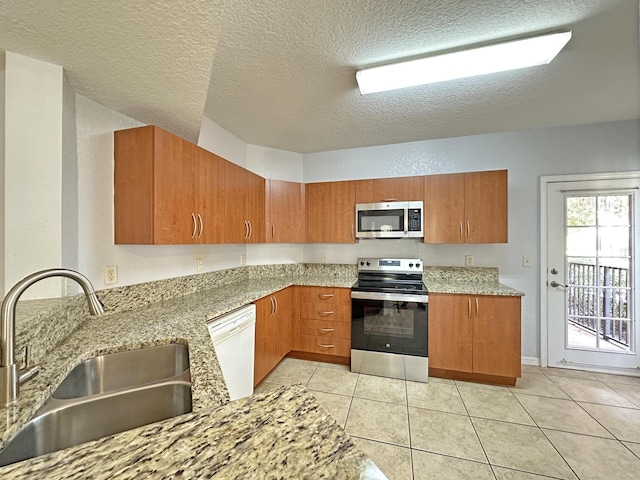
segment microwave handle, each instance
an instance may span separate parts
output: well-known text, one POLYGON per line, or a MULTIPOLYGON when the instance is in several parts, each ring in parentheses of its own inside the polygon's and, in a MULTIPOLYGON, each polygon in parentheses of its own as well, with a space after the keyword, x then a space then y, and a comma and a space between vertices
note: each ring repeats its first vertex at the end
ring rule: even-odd
POLYGON ((408 208, 405 208, 404 211, 404 234, 407 235, 409 226, 408 223, 409 221, 408 208))

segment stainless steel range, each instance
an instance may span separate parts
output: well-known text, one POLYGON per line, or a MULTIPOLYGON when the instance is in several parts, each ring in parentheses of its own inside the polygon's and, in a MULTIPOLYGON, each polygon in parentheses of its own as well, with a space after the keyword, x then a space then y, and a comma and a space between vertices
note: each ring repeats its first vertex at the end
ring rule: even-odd
POLYGON ((396 259, 360 258, 358 262, 358 281, 352 286, 352 322, 351 371, 387 377, 424 382, 428 382, 428 292, 422 280, 423 262, 419 259, 396 259))

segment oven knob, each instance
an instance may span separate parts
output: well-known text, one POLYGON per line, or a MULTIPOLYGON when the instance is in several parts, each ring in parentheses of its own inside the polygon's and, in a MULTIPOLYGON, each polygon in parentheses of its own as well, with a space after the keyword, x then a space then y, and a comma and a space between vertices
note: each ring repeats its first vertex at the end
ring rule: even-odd
POLYGON ((410 263, 409 266, 411 268, 415 265, 412 263, 410 263))
POLYGON ((418 263, 416 263, 416 268, 420 268, 420 264, 418 263))
POLYGON ((361 266, 364 266, 364 262, 362 260, 360 263, 361 266))
POLYGON ((370 266, 371 265, 369 261, 367 261, 366 264, 368 266, 370 266))

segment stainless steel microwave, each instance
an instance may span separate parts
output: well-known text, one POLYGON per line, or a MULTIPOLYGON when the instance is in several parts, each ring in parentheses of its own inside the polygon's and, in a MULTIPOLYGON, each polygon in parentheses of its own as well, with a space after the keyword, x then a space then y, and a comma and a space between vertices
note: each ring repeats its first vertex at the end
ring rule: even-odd
POLYGON ((356 238, 424 238, 423 225, 423 201, 412 201, 410 202, 390 202, 359 204, 355 205, 356 227, 356 238))

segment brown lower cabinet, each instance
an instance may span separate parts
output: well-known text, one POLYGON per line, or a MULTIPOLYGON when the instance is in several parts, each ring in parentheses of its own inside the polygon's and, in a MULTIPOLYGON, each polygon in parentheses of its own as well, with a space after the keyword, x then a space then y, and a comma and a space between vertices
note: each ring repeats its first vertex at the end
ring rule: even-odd
POLYGON ((521 298, 514 296, 496 296, 474 295, 442 294, 430 293, 429 298, 429 372, 431 376, 513 385, 521 374, 521 298))
POLYGON ((289 352, 292 344, 292 312, 291 297, 293 287, 289 287, 254 302, 256 306, 256 318, 254 364, 254 387, 258 385, 289 352))

